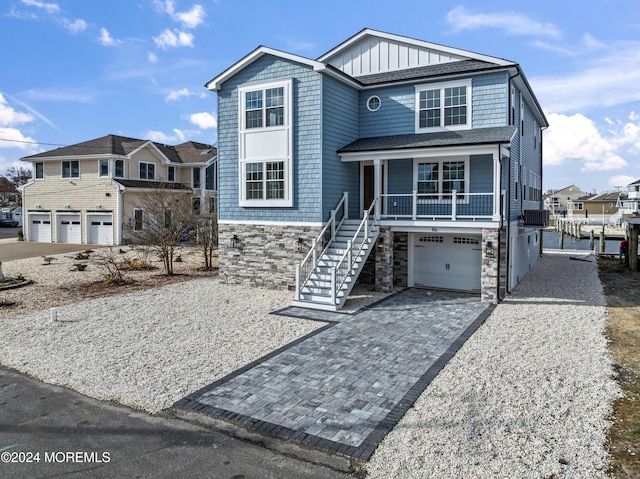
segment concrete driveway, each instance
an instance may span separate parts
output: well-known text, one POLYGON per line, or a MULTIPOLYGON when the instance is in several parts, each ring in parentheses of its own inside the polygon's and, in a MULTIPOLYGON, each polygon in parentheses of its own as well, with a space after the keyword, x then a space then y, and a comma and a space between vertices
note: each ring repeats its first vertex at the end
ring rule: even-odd
POLYGON ((88 248, 93 249, 100 248, 100 246, 92 245, 70 244, 48 243, 40 243, 21 241, 12 238, 10 239, 4 239, 0 240, 0 261, 8 261, 27 258, 52 255, 82 251, 88 248))

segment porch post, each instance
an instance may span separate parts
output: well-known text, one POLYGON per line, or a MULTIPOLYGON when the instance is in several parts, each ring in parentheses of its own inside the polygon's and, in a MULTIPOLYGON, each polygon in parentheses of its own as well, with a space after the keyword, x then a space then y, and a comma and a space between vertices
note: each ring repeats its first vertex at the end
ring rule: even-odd
POLYGON ((500 221, 501 215, 500 207, 501 197, 501 174, 500 151, 500 146, 498 146, 498 152, 493 154, 493 208, 492 221, 500 221))
POLYGON ((374 212, 374 216, 375 220, 379 220, 381 213, 381 192, 382 170, 382 163, 380 159, 374 159, 374 199, 375 203, 374 212))

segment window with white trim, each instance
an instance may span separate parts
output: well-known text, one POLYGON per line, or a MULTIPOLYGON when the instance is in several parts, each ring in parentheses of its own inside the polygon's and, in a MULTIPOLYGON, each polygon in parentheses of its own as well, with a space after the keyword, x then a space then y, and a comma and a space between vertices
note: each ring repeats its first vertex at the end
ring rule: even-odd
POLYGON ((456 157, 440 160, 415 159, 414 164, 414 179, 415 189, 421 200, 427 199, 450 199, 450 196, 455 189, 457 195, 468 192, 469 163, 467 158, 456 157))
POLYGON ((62 178, 80 178, 79 169, 79 161, 76 160, 72 161, 62 161, 62 178))
POLYGON ((433 131, 433 130, 466 129, 471 127, 471 79, 459 81, 416 86, 416 132, 433 131))
POLYGON ((176 181, 176 177, 175 172, 176 174, 175 167, 176 166, 167 166, 167 181, 170 182, 174 182, 176 181))
POLYGON ((134 231, 142 231, 143 227, 143 210, 141 209, 134 209, 133 227, 134 231))
POLYGON ((114 177, 117 178, 124 178, 124 160, 115 160, 114 165, 115 166, 114 170, 114 177))
POLYGON ((155 163, 139 162, 139 178, 145 180, 155 180, 155 163))
POLYGON ((99 160, 99 176, 102 177, 108 177, 109 175, 109 160, 104 159, 100 159, 102 160, 99 160))
POLYGON ((239 202, 240 206, 287 207, 293 205, 292 196, 293 185, 292 176, 292 123, 291 119, 292 89, 292 80, 285 80, 257 85, 249 85, 239 88, 239 114, 241 121, 239 135, 239 171, 240 193, 239 202))
POLYGON ((44 163, 40 162, 36 162, 35 164, 34 162, 35 170, 35 179, 44 179, 44 163))

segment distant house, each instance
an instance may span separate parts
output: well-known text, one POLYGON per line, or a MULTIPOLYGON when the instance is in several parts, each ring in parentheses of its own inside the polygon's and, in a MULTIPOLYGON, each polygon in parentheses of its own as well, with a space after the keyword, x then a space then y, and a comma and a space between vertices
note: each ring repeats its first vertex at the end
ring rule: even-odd
POLYGON ((570 186, 545 194, 543 198, 544 202, 544 206, 550 213, 553 216, 557 215, 562 216, 566 216, 568 212, 568 205, 569 201, 577 200, 578 198, 587 196, 588 194, 575 185, 570 185, 570 186))
POLYGON ((214 210, 217 184, 217 149, 211 145, 193 142, 172 146, 149 141, 113 135, 103 137, 22 158, 32 164, 34 175, 31 181, 22 187, 25 234, 27 241, 87 244, 121 244, 127 240, 127 231, 141 227, 144 212, 139 206, 140 194, 159 188, 192 196, 195 210, 205 211, 214 210))
POLYGON ((19 204, 19 194, 15 187, 13 183, 6 178, 0 175, 0 206, 4 206, 15 205, 19 204))
POLYGON ((575 219, 590 219, 599 222, 610 222, 612 218, 617 216, 622 202, 626 200, 626 194, 618 192, 607 192, 607 193, 588 195, 577 198, 574 200, 568 200, 567 205, 567 217, 575 219))
POLYGON ((294 289, 297 305, 339 310, 361 271, 370 267, 378 290, 389 290, 395 286, 418 286, 480 292, 483 301, 496 302, 520 281, 540 254, 540 232, 548 219, 542 203, 542 129, 549 125, 520 66, 516 62, 366 28, 315 59, 260 46, 206 83, 208 89, 217 93, 219 121, 219 248, 220 274, 230 282, 294 289))
POLYGON ((636 214, 640 212, 640 179, 627 185, 627 197, 621 200, 620 205, 620 212, 621 220, 624 221, 631 215, 636 214))

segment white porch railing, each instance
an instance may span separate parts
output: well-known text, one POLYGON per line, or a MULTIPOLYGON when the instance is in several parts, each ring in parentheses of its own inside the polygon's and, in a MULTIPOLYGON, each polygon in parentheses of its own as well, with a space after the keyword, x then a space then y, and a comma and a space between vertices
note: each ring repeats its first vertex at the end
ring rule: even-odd
POLYGON ((331 268, 331 296, 332 304, 336 304, 338 291, 341 291, 345 282, 351 275, 354 266, 365 246, 372 247, 369 244, 369 238, 371 213, 375 208, 376 200, 375 198, 368 210, 364 212, 363 219, 358 228, 351 239, 347 241, 346 251, 335 266, 331 268), (359 238, 361 232, 363 236, 360 242, 359 238))
POLYGON ((445 194, 418 194, 416 190, 409 194, 381 194, 381 210, 380 219, 394 220, 433 220, 442 219, 454 221, 459 220, 489 220, 500 214, 500 211, 493 211, 499 206, 499 202, 494 201, 494 193, 459 193, 455 191, 445 194))
POLYGON ((312 241, 312 248, 300 264, 296 266, 296 282, 295 301, 300 300, 300 292, 310 275, 317 266, 318 260, 328 245, 335 239, 336 233, 342 224, 348 217, 348 192, 344 192, 342 197, 335 210, 331 210, 330 218, 317 238, 312 241))

